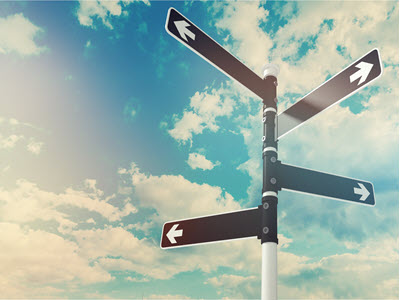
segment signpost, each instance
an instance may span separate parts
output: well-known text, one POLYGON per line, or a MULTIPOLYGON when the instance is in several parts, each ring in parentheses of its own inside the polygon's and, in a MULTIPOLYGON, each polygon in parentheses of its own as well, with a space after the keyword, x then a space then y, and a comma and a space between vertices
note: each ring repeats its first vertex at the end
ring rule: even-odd
POLYGON ((263 184, 261 205, 257 208, 164 223, 160 244, 161 248, 171 248, 253 237, 261 238, 262 250, 262 259, 261 298, 265 300, 277 300, 277 213, 278 191, 284 189, 367 205, 376 205, 372 183, 364 181, 330 174, 283 164, 278 159, 278 139, 299 126, 306 121, 334 104, 343 100, 381 76, 382 70, 378 49, 374 49, 337 74, 277 116, 277 78, 280 68, 271 64, 264 66, 263 79, 257 75, 175 9, 169 8, 165 28, 169 34, 224 73, 249 89, 263 101, 263 184))

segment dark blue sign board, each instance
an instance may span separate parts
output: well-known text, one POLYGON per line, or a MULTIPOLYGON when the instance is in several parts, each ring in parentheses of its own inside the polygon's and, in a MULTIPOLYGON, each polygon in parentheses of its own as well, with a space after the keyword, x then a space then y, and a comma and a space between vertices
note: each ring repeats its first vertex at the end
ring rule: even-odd
POLYGON ((376 79, 382 74, 382 70, 380 57, 378 49, 374 49, 368 53, 315 89, 283 112, 278 115, 277 119, 278 126, 277 139, 301 125, 309 119, 326 109, 350 96, 376 79))
POLYGON ((277 175, 278 173, 277 183, 280 188, 290 190, 331 198, 359 203, 369 205, 375 205, 374 189, 372 183, 356 179, 334 175, 289 165, 283 164, 279 162, 277 166, 277 175))
POLYGON ((220 45, 175 9, 170 7, 168 14, 165 27, 167 32, 173 37, 207 61, 215 67, 230 77, 236 80, 253 92, 258 96, 262 98, 266 95, 266 87, 263 79, 256 74, 220 45))
POLYGON ((169 248, 187 246, 196 244, 210 243, 220 241, 256 237, 260 235, 261 217, 261 211, 259 207, 250 209, 227 213, 182 220, 168 222, 164 224, 161 239, 161 248, 169 248))

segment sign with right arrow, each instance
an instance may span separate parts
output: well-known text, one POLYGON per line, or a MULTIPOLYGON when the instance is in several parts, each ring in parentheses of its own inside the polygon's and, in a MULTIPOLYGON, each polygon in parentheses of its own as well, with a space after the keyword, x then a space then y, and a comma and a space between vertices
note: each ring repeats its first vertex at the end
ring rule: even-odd
POLYGON ((369 205, 375 205, 374 189, 372 183, 360 180, 331 174, 284 164, 278 162, 277 169, 277 183, 279 188, 317 195, 329 198, 354 202, 369 205))
POLYGON ((382 73, 380 57, 378 49, 374 49, 334 76, 312 91, 290 107, 278 115, 277 119, 278 121, 277 138, 279 138, 301 125, 306 121, 324 110, 345 99, 378 78, 382 73))

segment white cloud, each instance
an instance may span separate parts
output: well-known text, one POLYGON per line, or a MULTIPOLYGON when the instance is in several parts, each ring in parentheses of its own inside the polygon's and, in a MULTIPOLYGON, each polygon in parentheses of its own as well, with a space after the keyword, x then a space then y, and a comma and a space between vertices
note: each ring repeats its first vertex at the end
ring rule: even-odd
MULTIPOLYGON (((84 284, 113 280, 110 271, 133 271, 141 276, 127 280, 140 282, 155 279, 170 279, 177 273, 199 270, 210 274, 210 279, 205 281, 217 288, 221 296, 231 296, 228 287, 232 286, 231 292, 236 289, 244 298, 257 297, 259 293, 259 281, 261 254, 259 240, 255 239, 213 244, 188 248, 177 255, 176 251, 159 249, 158 241, 150 238, 139 238, 125 228, 106 225, 102 228, 95 228, 88 230, 79 229, 76 223, 69 220, 68 215, 57 211, 58 205, 67 204, 80 207, 86 207, 91 211, 96 211, 107 217, 109 222, 123 215, 126 208, 117 213, 105 204, 112 200, 112 196, 104 199, 104 192, 98 189, 95 180, 85 180, 85 191, 68 190, 60 195, 41 190, 34 184, 20 180, 14 191, 0 190, 0 219, 4 222, 0 225, 0 232, 4 229, 0 243, 3 250, 13 258, 4 263, 6 270, 13 269, 11 277, 7 277, 0 272, 0 278, 11 278, 1 283, 8 293, 25 297, 35 295, 42 296, 46 294, 44 288, 50 291, 56 296, 64 291, 51 290, 53 283, 75 284, 75 279, 84 284), (63 232, 65 238, 45 231, 29 229, 28 224, 23 227, 10 222, 23 223, 32 221, 36 218, 47 220, 54 220, 70 229, 63 232), (33 292, 31 288, 25 293, 23 288, 34 280, 39 280, 42 290, 33 292), (221 267, 228 268, 233 274, 219 276, 213 273, 221 267), (40 268, 44 269, 39 278, 33 275, 40 268), (68 268, 61 268, 59 264, 70 261, 68 268), (236 285, 228 285, 233 281, 236 285), (69 196, 72 200, 66 200, 69 196)), ((242 209, 231 196, 217 187, 192 183, 181 176, 163 175, 159 176, 145 175, 133 164, 129 170, 120 169, 119 174, 130 177, 133 188, 133 198, 143 207, 155 209, 157 213, 147 218, 150 227, 157 230, 163 221, 242 209)), ((333 255, 316 262, 307 257, 299 256, 287 252, 294 240, 279 234, 280 245, 278 249, 279 273, 282 277, 280 294, 286 295, 300 288, 290 284, 291 279, 304 273, 339 268, 340 272, 329 272, 321 279, 330 283, 321 291, 311 289, 304 295, 332 295, 332 286, 342 283, 342 277, 350 278, 356 274, 356 267, 362 270, 371 264, 378 277, 374 282, 377 288, 377 294, 382 291, 381 285, 390 290, 387 295, 393 295, 396 282, 391 275, 393 266, 397 265, 397 244, 389 238, 360 245, 350 244, 352 254, 333 255)), ((81 222, 92 222, 84 217, 81 222)), ((366 272, 368 276, 374 276, 370 272, 366 272)))
POLYGON ((260 287, 259 277, 253 275, 248 277, 243 276, 228 274, 224 274, 217 277, 213 277, 206 280, 205 284, 211 285, 217 289, 219 294, 223 293, 225 297, 234 298, 238 299, 241 298, 245 299, 254 298, 258 298, 259 295, 257 287, 260 287))
POLYGON ((370 2, 360 5, 356 2, 319 2, 314 5, 310 3, 299 3, 297 16, 289 20, 289 23, 279 29, 274 39, 277 44, 276 49, 272 50, 272 60, 280 65, 281 72, 279 76, 281 83, 279 87, 279 93, 283 96, 286 92, 305 94, 322 83, 328 74, 333 75, 349 64, 375 47, 379 47, 384 62, 398 63, 398 45, 391 36, 392 28, 398 27, 398 18, 395 14, 388 18, 389 12, 399 4, 392 2, 370 2), (306 55, 299 60, 296 59, 298 50, 303 42, 313 37, 316 37, 314 48, 308 51, 306 55), (345 56, 341 55, 337 50, 338 45, 345 49, 345 56), (323 22, 331 18, 333 24, 331 29, 323 22), (284 62, 283 58, 291 58, 284 62))
POLYGON ((13 149, 22 141, 23 141, 27 150, 32 153, 38 155, 41 151, 44 144, 45 143, 37 141, 32 137, 28 136, 32 134, 30 129, 34 129, 37 131, 43 131, 42 129, 38 128, 30 123, 22 122, 14 118, 1 118, 0 124, 3 132, 9 132, 6 136, 0 135, 0 149, 13 149))
POLYGON ((194 96, 190 100, 190 107, 183 112, 183 116, 181 117, 174 115, 173 125, 174 127, 167 132, 176 140, 184 143, 188 141, 192 141, 193 134, 201 134, 206 128, 213 132, 217 132, 219 129, 216 119, 224 116, 229 117, 234 109, 234 102, 231 97, 232 93, 222 86, 219 90, 206 88, 204 92, 196 92, 194 96))
POLYGON ((119 221, 121 218, 137 211, 132 204, 128 203, 121 209, 107 202, 110 198, 102 199, 102 192, 95 187, 95 181, 87 181, 87 185, 88 191, 77 190, 69 188, 63 193, 57 194, 41 190, 37 185, 26 180, 18 180, 16 188, 12 190, 8 190, 0 186, 0 198, 1 202, 0 219, 4 221, 15 222, 32 222, 36 220, 51 221, 55 221, 59 223, 59 232, 68 233, 78 224, 70 220, 69 216, 59 210, 66 206, 85 209, 91 212, 95 212, 101 215, 110 222, 119 221))
POLYGON ((42 150, 43 142, 37 142, 32 140, 27 146, 28 151, 30 151, 32 153, 37 155, 40 154, 41 150, 42 150))
POLYGON ((195 113, 191 111, 184 111, 183 116, 180 118, 174 115, 174 128, 168 131, 171 136, 175 139, 179 141, 186 141, 192 139, 193 134, 198 134, 202 133, 204 128, 203 121, 201 117, 195 113))
POLYGON ((357 253, 347 253, 334 255, 326 257, 317 262, 313 263, 303 264, 300 275, 296 276, 284 276, 280 282, 280 295, 285 298, 297 297, 299 294, 303 297, 311 299, 316 298, 359 298, 364 299, 368 298, 385 299, 398 297, 398 276, 393 277, 394 274, 398 274, 398 239, 388 238, 384 237, 378 240, 371 240, 357 247, 358 249, 357 253), (301 279, 301 274, 309 274, 305 278, 301 279), (317 279, 319 284, 314 284, 317 279))
POLYGON ((222 8, 223 16, 216 22, 215 26, 220 30, 228 32, 229 43, 225 44, 224 47, 233 52, 249 67, 254 71, 261 76, 261 67, 268 62, 267 59, 269 54, 269 50, 273 47, 273 42, 269 36, 260 27, 261 24, 267 21, 269 12, 260 6, 260 2, 254 2, 248 1, 246 2, 238 1, 236 2, 226 3, 223 5, 216 3, 215 7, 218 12, 222 8))
POLYGON ((190 153, 187 162, 189 166, 193 169, 197 169, 198 168, 204 170, 210 170, 214 168, 216 166, 220 165, 220 162, 213 163, 213 162, 209 160, 203 155, 199 153, 190 153))
POLYGON ((86 220, 86 223, 91 224, 96 224, 96 223, 93 218, 90 218, 86 220))
POLYGON ((22 229, 19 225, 1 222, 0 225, 0 245, 2 252, 0 259, 1 268, 0 273, 0 289, 2 292, 2 297, 11 298, 27 298, 49 296, 53 295, 53 297, 62 291, 51 286, 52 284, 70 282, 78 280, 85 284, 97 282, 103 282, 110 281, 112 278, 110 274, 103 270, 97 265, 90 266, 89 261, 81 257, 77 254, 78 246, 74 242, 68 241, 57 235, 40 230, 22 229))
POLYGON ((143 232, 147 235, 149 235, 151 230, 154 229, 155 226, 154 221, 150 221, 141 223, 139 222, 134 224, 130 224, 126 226, 125 225, 125 229, 133 229, 138 230, 143 232))
POLYGON ((137 265, 138 269, 142 268, 142 273, 146 265, 147 266, 151 265, 157 258, 159 256, 157 248, 153 246, 151 242, 146 239, 139 239, 129 232, 119 227, 107 227, 104 229, 82 230, 75 230, 72 234, 76 239, 79 246, 79 250, 80 255, 89 259, 103 258, 98 262, 109 270, 116 269, 120 269, 123 262, 118 259, 108 258, 111 257, 123 257, 124 260, 130 261, 130 264, 137 265))
POLYGON ((15 147, 16 143, 20 140, 24 138, 22 135, 17 135, 13 134, 7 137, 4 137, 0 135, 0 149, 10 149, 15 147))
POLYGON ((192 298, 182 295, 161 294, 153 294, 149 296, 142 299, 190 299, 192 298))
POLYGON ((37 26, 32 23, 28 19, 24 17, 22 13, 11 15, 0 19, 0 54, 16 53, 22 56, 38 55, 46 50, 46 47, 38 46, 34 41, 37 36, 43 32, 43 29, 37 26))
POLYGON ((138 0, 106 1, 108 0, 102 1, 97 0, 93 1, 80 0, 78 9, 76 14, 78 18, 79 23, 84 26, 95 28, 94 24, 94 20, 100 19, 104 25, 110 29, 113 29, 112 21, 113 17, 127 16, 128 14, 127 6, 134 2, 142 2, 148 5, 151 3, 147 0, 138 0))
POLYGON ((129 276, 125 278, 126 281, 135 282, 149 282, 150 280, 150 279, 143 277, 145 278, 138 278, 129 276))
MULTIPOLYGON (((139 199, 141 206, 155 208, 158 214, 154 218, 159 222, 165 222, 165 221, 222 212, 230 211, 240 209, 240 205, 236 202, 230 194, 224 191, 219 187, 202 184, 193 183, 181 176, 167 175, 156 176, 143 174, 133 162, 130 170, 125 172, 131 175, 131 178, 134 189, 135 196, 139 199)), ((121 169, 119 173, 123 173, 121 169)))

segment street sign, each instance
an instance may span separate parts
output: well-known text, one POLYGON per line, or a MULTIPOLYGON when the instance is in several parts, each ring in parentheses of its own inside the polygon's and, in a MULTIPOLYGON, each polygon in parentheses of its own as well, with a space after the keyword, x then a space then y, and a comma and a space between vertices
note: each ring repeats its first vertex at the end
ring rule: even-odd
POLYGON ((378 49, 374 49, 368 53, 315 89, 293 105, 278 115, 278 129, 277 138, 279 138, 301 125, 307 120, 324 110, 337 103, 345 99, 357 91, 366 86, 382 74, 382 70, 380 57, 378 49))
POLYGON ((290 190, 311 194, 315 194, 323 197, 332 198, 339 200, 344 200, 369 205, 375 205, 374 191, 372 183, 356 179, 334 175, 280 163, 277 166, 277 183, 280 188, 290 190))
POLYGON ((168 222, 163 225, 160 248, 171 248, 236 239, 255 237, 261 239, 262 251, 261 300, 277 300, 277 214, 278 190, 285 189, 368 205, 375 205, 374 191, 372 183, 363 181, 283 164, 277 160, 278 139, 322 111, 343 100, 381 76, 382 70, 379 51, 374 49, 308 94, 288 109, 277 116, 276 94, 278 67, 269 66, 264 68, 264 79, 262 79, 181 14, 173 8, 169 8, 165 28, 168 33, 191 50, 199 55, 228 76, 236 80, 253 92, 263 100, 263 171, 262 204, 257 208, 228 213, 168 222))
POLYGON ((195 25, 176 10, 174 8, 170 8, 168 14, 165 27, 167 32, 173 37, 228 76, 236 80, 256 94, 258 96, 262 98, 266 95, 266 88, 265 84, 261 78, 251 70, 195 25))
POLYGON ((250 209, 227 213, 182 220, 168 222, 164 224, 162 232, 161 243, 161 248, 169 248, 187 246, 197 244, 208 243, 227 240, 254 237, 260 236, 261 216, 261 211, 259 207, 250 209))

